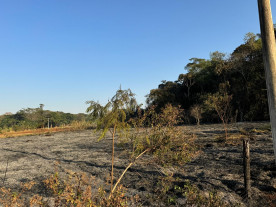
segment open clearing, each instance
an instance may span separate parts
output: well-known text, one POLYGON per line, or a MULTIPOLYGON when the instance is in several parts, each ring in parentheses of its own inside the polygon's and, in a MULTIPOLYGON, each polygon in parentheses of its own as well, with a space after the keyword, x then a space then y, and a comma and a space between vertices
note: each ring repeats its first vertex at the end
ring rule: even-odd
MULTIPOLYGON (((109 175, 111 167, 111 148, 112 138, 108 137, 97 143, 98 137, 90 130, 85 131, 71 132, 61 132, 53 134, 49 136, 43 135, 28 136, 2 139, 0 141, 0 181, 1 185, 15 190, 19 188, 21 182, 26 182, 32 180, 37 183, 32 190, 32 193, 37 193, 45 196, 45 188, 42 181, 56 170, 63 172, 70 170, 77 172, 82 171, 95 176, 99 184, 104 184, 109 175)), ((210 191, 215 190, 227 201, 231 203, 237 202, 243 204, 242 198, 244 194, 243 185, 242 148, 241 141, 234 144, 225 144, 217 141, 218 136, 224 133, 222 125, 218 124, 194 126, 182 126, 183 130, 196 135, 196 141, 201 148, 201 153, 195 159, 183 166, 181 170, 172 168, 166 169, 159 166, 151 162, 150 156, 146 155, 133 166, 126 174, 122 182, 127 189, 127 194, 132 195, 138 194, 144 206, 150 206, 159 205, 157 201, 153 201, 147 198, 156 192, 158 187, 158 179, 166 174, 170 173, 182 180, 188 179, 202 191, 210 191)), ((266 130, 255 130, 253 138, 250 142, 251 158, 251 169, 253 206, 267 206, 266 194, 276 193, 276 168, 274 163, 274 159, 271 133, 266 130)), ((117 178, 129 162, 125 157, 124 152, 118 145, 115 150, 115 178, 117 178)), ((230 126, 230 133, 237 133, 241 128, 250 129, 264 129, 269 123, 238 123, 230 126)), ((177 201, 181 207, 181 197, 177 201)))

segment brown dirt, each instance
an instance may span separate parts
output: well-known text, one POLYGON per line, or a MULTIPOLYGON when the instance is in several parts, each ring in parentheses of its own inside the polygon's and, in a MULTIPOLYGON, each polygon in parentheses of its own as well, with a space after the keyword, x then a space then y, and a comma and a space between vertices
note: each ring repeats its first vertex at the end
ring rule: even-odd
MULTIPOLYGON (((82 171, 95 176, 99 184, 104 184, 109 175, 111 167, 111 137, 108 137, 97 143, 97 136, 91 131, 68 132, 61 132, 48 136, 42 135, 26 136, 14 138, 0 139, 0 185, 16 190, 20 187, 20 182, 26 182, 32 180, 36 181, 37 185, 33 188, 33 193, 38 193, 46 197, 47 195, 42 181, 56 170, 63 172, 69 170, 80 172, 82 171), (59 164, 56 168, 57 161, 59 164)), ((194 126, 183 126, 183 131, 197 135, 197 142, 201 149, 201 153, 193 160, 185 165, 181 168, 164 168, 152 163, 150 155, 146 155, 133 166, 126 174, 122 182, 127 189, 127 195, 133 195, 138 194, 144 206, 160 206, 160 203, 151 199, 159 189, 158 181, 168 173, 179 179, 177 185, 182 185, 185 179, 196 185, 202 192, 217 191, 223 199, 231 204, 236 203, 240 203, 243 207, 244 201, 242 154, 242 147, 239 141, 233 141, 226 144, 218 141, 218 137, 224 133, 222 125, 218 124, 194 126)), ((252 196, 253 206, 268 206, 266 195, 276 193, 276 169, 273 151, 271 133, 263 129, 267 127, 269 123, 238 123, 230 126, 230 134, 237 134, 241 128, 252 129, 262 129, 253 131, 254 135, 250 141, 251 157, 252 196)), ((116 147, 115 172, 115 176, 117 179, 129 162, 125 157, 124 152, 119 146, 116 147)), ((180 197, 176 199, 176 203, 181 203, 184 198, 180 197)))

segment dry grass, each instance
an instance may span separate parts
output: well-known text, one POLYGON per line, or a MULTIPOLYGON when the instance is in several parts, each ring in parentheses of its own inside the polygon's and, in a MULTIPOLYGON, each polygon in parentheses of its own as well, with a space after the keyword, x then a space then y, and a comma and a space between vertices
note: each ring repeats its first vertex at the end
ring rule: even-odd
POLYGON ((27 183, 22 184, 21 190, 19 192, 15 192, 8 188, 4 187, 0 188, 0 204, 4 207, 22 207, 26 206, 35 207, 48 207, 52 206, 59 207, 85 207, 83 206, 92 207, 119 207, 128 206, 128 203, 135 202, 135 198, 131 200, 125 196, 123 186, 119 186, 112 196, 108 196, 103 187, 96 185, 93 177, 84 173, 77 173, 68 171, 67 178, 61 179, 58 172, 56 172, 45 180, 44 181, 45 187, 50 197, 43 197, 37 194, 30 196, 32 197, 26 195, 31 192, 32 187, 37 183, 32 181, 27 183))
POLYGON ((93 124, 83 121, 74 121, 72 124, 60 127, 47 128, 33 129, 29 129, 18 131, 11 130, 9 129, 5 129, 0 131, 0 138, 7 138, 24 136, 33 135, 38 135, 42 134, 49 135, 52 133, 61 132, 71 131, 75 131, 87 129, 95 127, 93 125, 93 124))
POLYGON ((72 131, 72 127, 56 127, 54 128, 47 128, 35 129, 19 131, 13 131, 3 132, 0 134, 0 138, 5 138, 16 137, 30 135, 38 135, 42 134, 53 133, 67 131, 72 131))
POLYGON ((90 124, 86 122, 74 122, 70 125, 59 127, 49 128, 31 129, 24 130, 20 131, 6 130, 2 130, 0 133, 0 138, 7 138, 24 136, 33 135, 39 135, 43 134, 48 135, 52 133, 72 131, 82 130, 94 127, 90 124))

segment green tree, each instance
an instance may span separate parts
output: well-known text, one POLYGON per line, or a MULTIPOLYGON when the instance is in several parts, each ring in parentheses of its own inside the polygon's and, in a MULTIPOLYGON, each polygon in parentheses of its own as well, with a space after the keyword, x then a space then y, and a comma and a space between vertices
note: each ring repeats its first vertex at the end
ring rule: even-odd
POLYGON ((137 103, 135 98, 135 94, 132 93, 130 89, 124 90, 119 89, 116 93, 112 98, 107 104, 103 106, 97 102, 93 101, 88 101, 85 103, 89 104, 87 111, 93 119, 97 121, 97 130, 102 130, 101 136, 100 136, 99 140, 105 137, 106 134, 109 130, 112 135, 112 158, 111 181, 111 192, 112 192, 114 176, 113 177, 114 171, 114 156, 115 148, 114 150, 115 142, 115 136, 117 132, 119 133, 124 131, 128 128, 127 117, 130 114, 135 112, 137 108, 137 103))
POLYGON ((225 139, 229 138, 228 137, 228 124, 230 120, 231 116, 231 105, 232 95, 229 95, 227 91, 229 86, 229 83, 224 83, 226 84, 220 84, 220 91, 213 94, 209 94, 206 99, 205 104, 209 110, 212 109, 210 110, 214 109, 217 113, 219 117, 223 124, 225 132, 225 139))
POLYGON ((263 62, 262 55, 262 46, 261 41, 258 36, 251 33, 247 33, 244 39, 245 43, 237 47, 231 55, 228 61, 228 80, 231 85, 231 94, 233 94, 233 98, 232 102, 233 106, 238 112, 240 121, 249 120, 249 121, 256 120, 268 120, 268 108, 266 91, 266 87, 263 62))
POLYGON ((180 74, 178 79, 178 83, 179 82, 185 86, 187 87, 187 95, 186 95, 189 100, 190 98, 190 92, 191 88, 195 83, 195 81, 192 73, 189 73, 185 74, 180 74))
POLYGON ((169 103, 173 105, 181 105, 181 103, 183 99, 183 93, 179 90, 181 89, 180 87, 181 85, 177 82, 179 81, 171 82, 173 81, 168 81, 162 80, 157 89, 153 89, 149 92, 151 93, 147 95, 147 99, 146 102, 149 107, 154 105, 155 107, 156 105, 156 110, 160 112, 161 108, 165 107, 165 105, 169 103))

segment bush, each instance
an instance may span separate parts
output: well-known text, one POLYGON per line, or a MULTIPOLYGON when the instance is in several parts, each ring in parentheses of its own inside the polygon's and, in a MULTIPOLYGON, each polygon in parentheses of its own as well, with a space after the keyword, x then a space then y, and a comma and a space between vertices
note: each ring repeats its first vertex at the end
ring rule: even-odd
POLYGON ((58 172, 56 172, 49 177, 44 181, 45 187, 47 191, 46 194, 52 196, 49 198, 44 198, 38 194, 32 196, 31 198, 26 196, 31 194, 30 191, 35 184, 33 181, 23 184, 20 192, 14 192, 4 187, 0 189, 0 203, 5 207, 18 207, 29 206, 33 207, 42 206, 46 207, 53 206, 58 207, 62 206, 75 207, 81 207, 85 206, 90 207, 121 207, 126 206, 131 203, 131 200, 125 196, 123 186, 119 186, 115 192, 111 196, 107 196, 103 186, 98 186, 96 183, 94 178, 84 173, 79 173, 68 171, 65 179, 61 178, 58 172))
POLYGON ((181 123, 183 111, 178 107, 173 106, 169 104, 164 107, 159 115, 155 111, 155 107, 152 107, 142 115, 137 118, 132 120, 132 124, 134 127, 134 131, 130 137, 130 141, 132 144, 132 157, 136 156, 140 153, 146 150, 153 155, 157 163, 163 165, 181 165, 192 159, 197 153, 197 148, 194 142, 195 136, 190 134, 185 134, 183 130, 177 126, 181 123))

